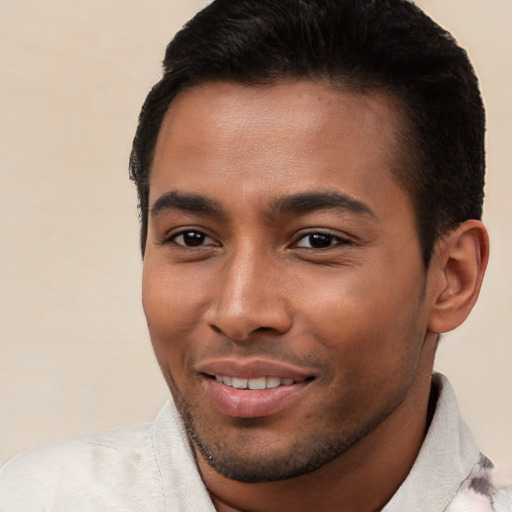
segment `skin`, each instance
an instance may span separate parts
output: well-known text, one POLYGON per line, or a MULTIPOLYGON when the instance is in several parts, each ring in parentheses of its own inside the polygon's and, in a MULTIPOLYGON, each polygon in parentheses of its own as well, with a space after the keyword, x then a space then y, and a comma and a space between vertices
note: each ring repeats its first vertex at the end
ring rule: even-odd
POLYGON ((409 473, 426 431, 431 372, 439 334, 461 323, 475 302, 487 258, 487 240, 484 228, 474 220, 464 224, 438 244, 428 271, 423 267, 411 198, 393 179, 401 123, 393 98, 380 93, 360 94, 336 90, 324 84, 303 81, 256 88, 220 82, 203 84, 180 94, 172 103, 158 138, 150 181, 150 211, 143 277, 143 304, 156 356, 188 430, 203 476, 217 510, 286 511, 315 510, 380 511, 409 473), (212 397, 211 388, 216 386, 206 371, 219 360, 235 366, 278 362, 280 368, 291 368, 305 377, 290 400, 268 414, 227 414, 212 397))

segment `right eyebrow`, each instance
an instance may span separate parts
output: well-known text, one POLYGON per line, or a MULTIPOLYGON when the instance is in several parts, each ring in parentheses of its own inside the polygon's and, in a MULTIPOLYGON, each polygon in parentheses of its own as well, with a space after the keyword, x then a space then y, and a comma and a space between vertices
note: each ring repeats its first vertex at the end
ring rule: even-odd
POLYGON ((209 215, 220 218, 225 217, 225 213, 221 206, 216 202, 205 196, 197 194, 184 193, 177 190, 173 190, 164 194, 157 199, 150 210, 151 216, 156 216, 170 210, 177 210, 185 212, 198 213, 209 215))
POLYGON ((278 199, 272 203, 272 210, 274 215, 283 213, 302 214, 322 210, 338 210, 344 212, 350 212, 356 214, 368 216, 376 220, 377 216, 367 204, 346 194, 335 191, 310 191, 307 192, 285 196, 278 199))

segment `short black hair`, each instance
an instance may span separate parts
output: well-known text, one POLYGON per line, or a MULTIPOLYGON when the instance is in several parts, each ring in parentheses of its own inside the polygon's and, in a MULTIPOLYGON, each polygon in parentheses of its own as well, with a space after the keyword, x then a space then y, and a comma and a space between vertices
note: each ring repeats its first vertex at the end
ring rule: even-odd
POLYGON ((395 97, 405 120, 398 144, 402 162, 392 173, 411 196, 415 207, 419 238, 424 264, 428 266, 435 242, 447 231, 467 219, 481 219, 485 169, 485 114, 476 76, 465 51, 458 46, 452 36, 409 0, 216 0, 190 20, 168 45, 163 63, 163 77, 150 91, 142 108, 130 158, 130 176, 137 186, 141 219, 141 247, 143 255, 147 236, 149 180, 155 146, 162 122, 171 102, 180 91, 211 81, 225 81, 254 86, 272 85, 284 80, 326 80, 334 86, 364 93, 386 91, 395 97))

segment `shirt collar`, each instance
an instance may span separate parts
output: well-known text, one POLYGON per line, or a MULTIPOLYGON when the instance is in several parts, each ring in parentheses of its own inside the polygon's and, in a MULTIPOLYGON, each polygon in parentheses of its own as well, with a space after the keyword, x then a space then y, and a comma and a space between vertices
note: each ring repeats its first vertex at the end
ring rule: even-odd
POLYGON ((408 476, 391 500, 384 508, 382 512, 401 512, 405 510, 420 512, 441 512, 447 507, 454 497, 461 483, 466 479, 479 460, 480 452, 470 430, 461 417, 454 391, 446 377, 441 374, 434 374, 432 380, 433 389, 437 388, 439 394, 433 418, 424 441, 417 458, 408 476))
MULTIPOLYGON (((441 512, 449 505, 461 484, 468 476, 479 459, 480 453, 475 441, 468 427, 461 417, 454 392, 446 377, 440 374, 434 374, 432 380, 433 390, 437 390, 438 398, 433 418, 418 456, 408 476, 382 512, 441 512)), ((166 511, 185 510, 193 510, 197 512, 216 512, 197 468, 196 462, 180 417, 173 402, 169 400, 166 404, 153 424, 152 442, 156 461, 162 480, 162 489, 165 497, 166 511)))

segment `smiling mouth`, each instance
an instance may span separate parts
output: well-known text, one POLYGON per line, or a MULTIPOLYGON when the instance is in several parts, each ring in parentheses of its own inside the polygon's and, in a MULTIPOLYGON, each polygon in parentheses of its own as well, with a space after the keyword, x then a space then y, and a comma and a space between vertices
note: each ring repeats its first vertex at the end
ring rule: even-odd
POLYGON ((312 376, 301 376, 296 371, 294 375, 283 375, 279 377, 275 375, 254 376, 254 370, 243 375, 226 375, 222 371, 202 373, 206 387, 207 394, 212 402, 220 412, 228 416, 243 418, 253 418, 267 416, 277 413, 290 405, 304 393, 311 381, 316 379, 312 376))
POLYGON ((294 379, 274 377, 243 378, 233 377, 221 375, 209 375, 209 377, 229 387, 240 390, 257 390, 270 389, 285 386, 290 386, 299 382, 309 381, 314 379, 314 377, 309 377, 300 381, 294 380, 294 379))

